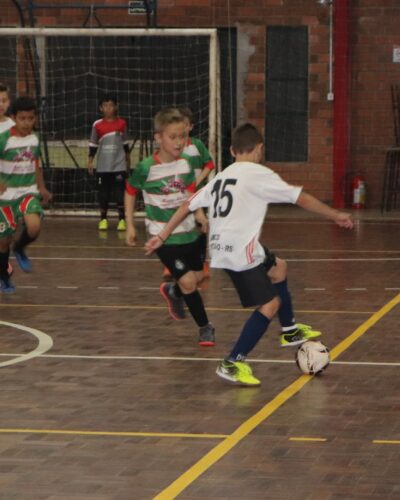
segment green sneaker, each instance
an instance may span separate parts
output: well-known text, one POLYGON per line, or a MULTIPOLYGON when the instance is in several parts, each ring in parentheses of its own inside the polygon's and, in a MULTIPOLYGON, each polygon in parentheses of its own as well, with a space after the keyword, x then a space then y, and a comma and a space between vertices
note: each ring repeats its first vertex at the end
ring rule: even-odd
POLYGON ((101 230, 107 230, 108 228, 108 223, 107 219, 103 219, 99 222, 98 227, 98 229, 101 230))
POLYGON ((251 368, 247 363, 239 361, 234 362, 230 361, 224 360, 217 366, 216 374, 220 377, 236 385, 254 387, 258 386, 262 383, 258 379, 253 376, 251 368))
POLYGON ((280 335, 280 341, 281 347, 296 346, 300 345, 308 340, 316 338, 321 336, 321 332, 312 330, 311 325, 297 324, 296 323, 294 331, 284 332, 280 335))
POLYGON ((126 231, 126 223, 124 219, 120 219, 122 220, 119 220, 117 227, 117 231, 126 231))

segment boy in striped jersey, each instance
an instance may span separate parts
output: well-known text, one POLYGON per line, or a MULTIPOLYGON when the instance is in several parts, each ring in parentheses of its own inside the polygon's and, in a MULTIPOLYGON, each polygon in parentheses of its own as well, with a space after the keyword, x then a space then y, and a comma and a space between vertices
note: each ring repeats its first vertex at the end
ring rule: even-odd
MULTIPOLYGON (((16 124, 14 122, 10 117, 7 116, 7 112, 10 106, 10 102, 9 91, 8 87, 2 83, 0 83, 0 133, 4 132, 16 124)), ((8 273, 10 277, 12 275, 13 269, 11 263, 9 261, 8 268, 8 273)))
MULTIPOLYGON (((184 117, 188 135, 187 141, 183 153, 188 156, 199 158, 199 165, 195 167, 196 184, 197 188, 203 186, 211 171, 215 169, 215 165, 210 153, 204 143, 199 139, 195 137, 191 137, 190 134, 194 127, 193 114, 190 108, 186 107, 180 107, 179 110, 184 117)), ((206 260, 207 248, 207 235, 202 232, 199 243, 201 247, 203 263, 204 278, 209 277, 209 267, 206 260)), ((168 269, 164 267, 163 276, 167 280, 170 276, 168 269)))
POLYGON ((191 196, 176 212, 173 218, 154 236, 145 245, 148 254, 157 250, 160 244, 189 213, 201 207, 209 207, 209 243, 212 267, 224 269, 230 277, 238 293, 241 302, 244 307, 253 307, 254 310, 244 325, 232 350, 217 368, 217 375, 234 384, 246 386, 257 386, 261 383, 253 374, 251 368, 245 361, 247 356, 256 346, 266 331, 274 315, 278 314, 282 329, 280 337, 282 347, 298 345, 306 340, 318 337, 322 333, 312 330, 309 326, 296 323, 286 277, 286 263, 272 254, 260 244, 259 238, 269 203, 293 203, 305 209, 329 218, 341 227, 351 229, 353 225, 351 215, 331 208, 303 191, 301 187, 289 185, 270 169, 261 164, 263 156, 263 135, 251 124, 244 124, 233 131, 231 151, 236 161, 221 172, 201 190, 191 196))
MULTIPOLYGON (((127 224, 126 243, 132 246, 136 244, 133 212, 137 193, 142 189, 146 215, 146 227, 150 235, 157 235, 164 227, 178 208, 196 188, 195 167, 199 165, 199 158, 190 157, 183 154, 188 135, 183 115, 175 108, 167 108, 157 113, 154 121, 155 139, 159 147, 157 152, 139 163, 128 180, 125 193, 125 213, 127 224)), ((215 342, 214 328, 208 319, 201 296, 197 289, 197 285, 203 278, 203 266, 199 241, 199 233, 196 228, 194 215, 190 214, 162 244, 156 252, 161 261, 169 270, 177 283, 161 283, 160 291, 168 306, 170 315, 175 319, 183 319, 185 315, 184 302, 199 328, 199 345, 212 346, 215 342)), ((197 213, 198 221, 207 229, 207 220, 202 210, 197 213)))
POLYGON ((18 220, 23 219, 24 225, 20 235, 13 248, 16 259, 23 271, 28 272, 32 270, 31 263, 25 253, 26 246, 37 238, 40 232, 42 209, 39 200, 39 195, 47 203, 52 196, 45 186, 42 172, 39 162, 39 141, 37 136, 33 131, 36 119, 36 106, 34 100, 28 97, 19 97, 12 105, 12 117, 16 125, 0 134, 0 289, 6 293, 12 293, 15 289, 10 280, 7 270, 11 240, 12 236, 16 231, 18 220))
POLYGON ((1 133, 9 129, 14 125, 14 121, 6 115, 10 105, 9 91, 8 87, 1 83, 0 84, 0 133, 1 133))

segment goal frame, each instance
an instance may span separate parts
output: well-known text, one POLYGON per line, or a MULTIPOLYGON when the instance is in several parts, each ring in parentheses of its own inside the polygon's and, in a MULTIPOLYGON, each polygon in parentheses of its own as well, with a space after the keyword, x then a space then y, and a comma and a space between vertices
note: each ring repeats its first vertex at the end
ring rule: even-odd
POLYGON ((217 171, 221 171, 221 118, 220 75, 218 34, 216 28, 104 28, 100 27, 92 28, 76 28, 18 27, 12 28, 0 27, 0 37, 33 37, 36 45, 39 63, 40 95, 35 97, 41 100, 46 97, 46 52, 43 38, 59 36, 68 37, 153 37, 186 37, 203 36, 209 38, 209 105, 208 128, 208 148, 215 162, 217 171))

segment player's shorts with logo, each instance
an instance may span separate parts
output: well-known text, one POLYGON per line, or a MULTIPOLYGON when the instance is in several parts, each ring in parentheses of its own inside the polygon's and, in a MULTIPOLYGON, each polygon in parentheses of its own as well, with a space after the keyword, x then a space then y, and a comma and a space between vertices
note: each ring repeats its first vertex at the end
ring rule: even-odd
POLYGON ((276 263, 276 258, 274 254, 264 247, 266 255, 264 262, 253 268, 243 271, 235 271, 228 269, 224 269, 230 277, 238 293, 241 303, 243 307, 254 307, 263 305, 270 301, 278 295, 278 294, 267 273, 276 263))
POLYGON ((175 245, 163 245, 155 251, 161 261, 169 270, 174 278, 178 280, 185 274, 190 271, 203 271, 203 265, 202 252, 200 238, 191 243, 175 245))
POLYGON ((37 214, 41 216, 43 213, 43 209, 37 196, 33 195, 27 195, 16 200, 4 201, 0 201, 0 238, 4 238, 12 235, 16 232, 18 221, 26 214, 37 214))

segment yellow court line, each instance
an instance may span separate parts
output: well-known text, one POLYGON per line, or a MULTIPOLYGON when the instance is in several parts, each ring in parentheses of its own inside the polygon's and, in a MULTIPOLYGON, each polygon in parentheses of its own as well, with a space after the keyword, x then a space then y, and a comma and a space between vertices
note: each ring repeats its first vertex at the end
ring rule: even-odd
MULTIPOLYGON (((302 375, 287 387, 255 414, 238 427, 233 433, 212 449, 190 468, 179 477, 156 496, 152 500, 171 500, 175 498, 200 476, 223 457, 243 439, 248 435, 293 396, 299 392, 312 378, 312 376, 302 375)), ((374 324, 400 302, 400 294, 375 313, 352 334, 348 338, 352 340, 346 343, 346 339, 333 349, 333 357, 337 357, 374 324)))
POLYGON ((124 432, 102 431, 65 430, 43 429, 22 429, 5 428, 0 429, 0 433, 7 434, 13 434, 17 433, 28 434, 47 434, 70 435, 105 436, 137 437, 160 437, 183 438, 206 439, 222 439, 228 436, 225 434, 200 434, 178 433, 166 433, 144 432, 124 432))
POLYGON ((331 360, 334 360, 341 354, 346 350, 358 339, 370 328, 374 325, 386 314, 397 305, 400 303, 400 294, 395 297, 384 306, 380 310, 374 314, 361 325, 349 336, 333 348, 330 352, 331 360))
POLYGON ((372 440, 373 444, 391 444, 400 445, 400 440, 372 440))
POLYGON ((303 437, 291 437, 290 436, 289 441, 295 441, 314 442, 326 442, 327 440, 327 438, 321 438, 303 437))
MULTIPOLYGON (((15 308, 55 308, 78 309, 85 309, 89 308, 98 309, 116 309, 139 310, 166 310, 165 306, 132 305, 125 305, 121 304, 109 305, 87 304, 29 304, 13 303, 8 301, 0 304, 0 308, 4 307, 8 309, 15 308)), ((296 310, 296 313, 309 314, 354 314, 358 315, 369 314, 374 314, 370 311, 322 310, 296 310)), ((228 312, 249 313, 249 309, 237 308, 229 308, 207 307, 207 311, 218 312, 228 312)))

